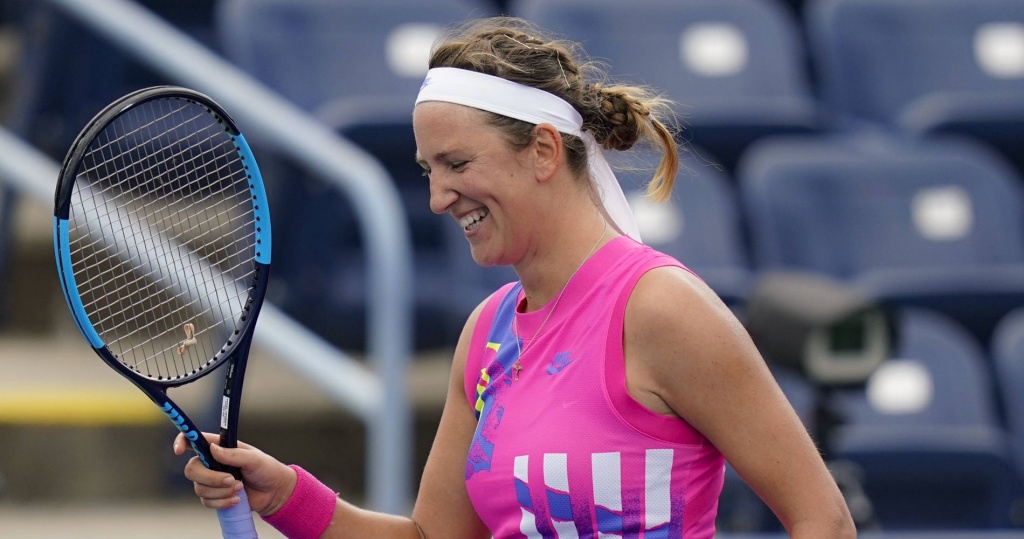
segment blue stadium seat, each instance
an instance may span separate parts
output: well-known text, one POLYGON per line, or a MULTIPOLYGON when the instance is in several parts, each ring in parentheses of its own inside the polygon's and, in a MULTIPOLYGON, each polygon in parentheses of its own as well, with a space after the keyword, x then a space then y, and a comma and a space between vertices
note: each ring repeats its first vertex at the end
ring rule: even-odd
POLYGON ((436 0, 429 2, 413 0, 219 0, 216 18, 224 50, 229 59, 303 108, 313 110, 341 97, 357 99, 368 97, 407 97, 411 103, 425 76, 430 45, 444 27, 464 20, 493 14, 493 6, 478 0, 436 0))
POLYGON ((753 140, 769 134, 813 131, 818 125, 816 103, 809 90, 801 31, 788 9, 774 0, 642 0, 627 2, 608 0, 519 0, 512 3, 512 12, 580 43, 593 58, 609 63, 613 78, 650 85, 677 103, 683 137, 708 150, 730 170, 743 148, 753 140))
POLYGON ((751 272, 742 234, 741 219, 734 184, 727 173, 691 156, 708 154, 701 148, 680 151, 680 169, 671 198, 663 203, 652 203, 644 197, 645 189, 661 159, 661 153, 639 148, 628 152, 609 152, 609 159, 634 211, 644 243, 678 259, 700 276, 730 306, 740 306, 751 284, 751 272))
POLYGON ((991 348, 995 367, 996 379, 1000 389, 1002 411, 1013 442, 1013 452, 1019 472, 1024 476, 1024 307, 1014 311, 1005 317, 996 328, 991 348))
POLYGON ((757 144, 744 157, 738 175, 756 269, 811 270, 852 282, 893 303, 929 307, 951 314, 986 343, 997 320, 1024 301, 1024 196, 1013 169, 987 149, 963 139, 915 140, 869 131, 839 135, 811 137, 780 137, 757 144))
POLYGON ((981 138, 999 149, 1024 171, 1024 78, 1024 4, 1016 0, 933 0, 925 2, 898 0, 819 0, 809 3, 807 23, 826 108, 843 124, 867 121, 920 133, 957 132, 981 138))
POLYGON ((1005 528, 1013 526, 1013 507, 1024 499, 1021 477, 1014 467, 1008 437, 998 422, 994 386, 987 367, 987 358, 978 342, 958 324, 937 312, 905 308, 899 316, 898 345, 892 356, 872 376, 864 388, 837 391, 830 402, 843 421, 828 441, 835 458, 858 466, 863 488, 873 505, 875 518, 883 529, 1005 528))

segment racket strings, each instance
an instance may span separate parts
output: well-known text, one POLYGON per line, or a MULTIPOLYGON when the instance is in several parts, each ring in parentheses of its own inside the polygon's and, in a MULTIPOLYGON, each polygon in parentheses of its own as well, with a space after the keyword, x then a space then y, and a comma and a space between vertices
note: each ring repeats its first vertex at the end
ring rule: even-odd
MULTIPOLYGON (((137 176, 140 174, 153 174, 157 168, 161 166, 159 162, 156 164, 151 166, 137 171, 135 175, 137 176)), ((115 316, 119 315, 123 315, 127 310, 134 310, 138 306, 137 302, 133 304, 129 304, 121 313, 114 313, 115 316)), ((123 158, 125 153, 111 157, 107 157, 109 162, 115 159, 123 158)), ((193 130, 193 136, 198 136, 199 133, 203 132, 203 130, 192 128, 190 127, 189 129, 193 130)), ((126 351, 134 351, 138 346, 130 346, 123 350, 122 356, 126 351)), ((109 142, 108 144, 104 144, 100 147, 102 151, 108 150, 111 146, 109 142)), ((180 308, 169 313, 165 313, 165 316, 170 315, 174 315, 180 312, 180 308)), ((153 351, 155 352, 149 355, 152 356, 155 354, 160 355, 161 351, 165 351, 158 348, 153 351)), ((171 157, 163 159, 163 161, 165 164, 168 160, 173 159, 175 154, 172 154, 171 157)), ((142 343, 153 342, 153 338, 142 341, 142 343)), ((146 221, 150 221, 153 215, 144 217, 146 221)), ((118 136, 117 139, 120 140, 124 140, 127 136, 118 136)), ((187 125, 192 122, 190 121, 180 123, 183 125, 187 125)), ((138 218, 138 215, 129 215, 129 217, 133 217, 138 218)), ((177 153, 177 155, 183 154, 185 152, 183 151, 177 153)), ((124 167, 121 171, 124 171, 128 169, 128 167, 124 167)), ((194 364, 190 366, 195 369, 196 365, 194 364)), ((202 157, 203 156, 198 156, 194 161, 202 157)), ((153 125, 153 121, 152 123, 142 125, 153 125)), ((128 283, 128 286, 130 286, 134 283, 128 283)), ((121 328, 114 328, 115 330, 119 330, 121 328)), ((143 362, 145 361, 145 357, 143 355, 143 362)), ((109 174, 110 176, 115 175, 113 174, 109 174)), ((135 132, 139 132, 136 129, 135 132)), ((136 367, 138 364, 136 362, 136 367)), ((199 142, 202 143, 202 140, 199 142)), ((163 228, 166 229, 166 226, 163 228)), ((209 312, 209 309, 206 311, 209 312)))
MULTIPOLYGON (((227 233, 238 238, 226 246, 231 247, 236 247, 235 254, 244 253, 248 246, 244 241, 254 239, 255 235, 254 227, 255 221, 252 217, 243 221, 241 217, 232 216, 229 221, 240 221, 235 227, 227 233), (237 235, 246 230, 250 230, 248 234, 237 235)), ((168 237, 157 247, 166 248, 174 243, 190 236, 189 232, 197 232, 203 229, 204 225, 208 225, 213 222, 213 218, 193 224, 190 228, 181 231, 172 237, 168 237)), ((109 277, 109 272, 97 272, 90 276, 83 270, 76 272, 76 279, 83 278, 79 281, 88 285, 95 281, 102 280, 109 277)), ((215 251, 220 248, 214 242, 210 241, 196 245, 195 250, 200 253, 215 251)), ((102 242, 101 239, 85 245, 81 248, 93 247, 102 242)), ((125 249, 112 254, 118 257, 126 255, 129 250, 125 249)), ((247 201, 245 200, 236 206, 241 209, 247 201)), ((133 286, 138 283, 134 281, 126 284, 126 286, 133 286)), ((191 206, 183 209, 184 213, 191 210, 191 206)))
MULTIPOLYGON (((127 169, 139 166, 139 160, 131 158, 131 153, 138 148, 129 146, 127 150, 119 154, 105 157, 102 161, 98 161, 93 167, 87 167, 81 170, 79 174, 89 174, 103 167, 108 167, 116 161, 120 160, 125 167, 121 169, 113 169, 107 178, 126 173, 127 169)), ((154 127, 157 121, 153 121, 126 132, 118 137, 112 139, 90 151, 91 154, 102 154, 107 148, 119 147, 124 144, 132 144, 126 140, 130 136, 134 136, 144 132, 145 128, 154 127)), ((213 133, 205 141, 211 140, 222 132, 216 125, 208 125, 205 127, 192 130, 189 136, 194 136, 206 131, 213 133)), ((161 161, 153 163, 150 168, 165 164, 193 146, 182 146, 182 152, 168 156, 161 161)), ((187 129, 189 125, 203 119, 201 115, 197 115, 173 128, 177 130, 187 129)), ((148 172, 148 170, 144 169, 137 174, 148 172)), ((161 119, 170 118, 170 114, 161 119)), ((185 108, 181 107, 177 112, 185 108)))
POLYGON ((243 313, 254 269, 256 225, 247 173, 230 136, 216 118, 202 106, 180 99, 159 99, 129 110, 97 136, 78 173, 72 215, 74 269, 87 313, 111 350, 128 366, 153 378, 177 378, 197 372, 214 360, 237 327, 238 317, 243 313))
MULTIPOLYGON (((186 229, 181 229, 171 237, 166 237, 159 247, 165 247, 183 239, 191 237, 201 237, 199 233, 204 231, 215 219, 219 221, 220 215, 215 215, 202 221, 196 221, 190 217, 191 226, 186 229)), ((249 225, 254 225, 255 221, 251 215, 245 216, 236 216, 237 212, 233 210, 245 208, 248 199, 239 197, 239 201, 234 207, 225 209, 226 213, 233 214, 228 222, 231 223, 248 217, 228 233, 235 232, 249 225)), ((102 238, 89 243, 82 243, 81 248, 94 247, 103 242, 102 238)), ((180 209, 184 213, 195 211, 195 204, 180 209)), ((212 241, 199 245, 198 249, 205 249, 214 244, 212 241)), ((147 221, 156 215, 152 213, 147 216, 141 217, 147 221)), ((129 212, 128 218, 138 218, 133 212, 129 212)), ((113 254, 120 255, 125 254, 126 248, 113 254)), ((243 245, 239 251, 244 251, 248 246, 243 245)), ((251 232, 248 237, 253 237, 256 232, 251 232)), ((240 240, 234 240, 231 244, 237 244, 240 240)), ((161 217, 160 222, 166 219, 161 217)))
MULTIPOLYGON (((162 305, 173 304, 181 305, 166 313, 163 317, 179 319, 201 318, 209 314, 213 314, 213 308, 203 309, 199 302, 194 300, 186 303, 183 293, 170 298, 177 301, 162 302, 162 305)), ((141 340, 136 338, 142 333, 141 329, 137 329, 117 338, 115 342, 118 343, 134 341, 138 344, 130 344, 120 347, 122 356, 126 356, 145 345, 152 344, 152 339, 141 340)), ((118 330, 129 328, 130 321, 124 321, 117 325, 105 330, 116 334, 118 330)), ((176 350, 180 347, 180 343, 157 350, 157 355, 162 356, 172 349, 176 350)), ((151 354, 128 366, 135 368, 153 358, 151 354)), ((193 330, 195 338, 215 329, 211 327, 197 331, 193 330)), ((164 333, 176 333, 177 329, 169 327, 164 333)), ((136 302, 133 307, 144 307, 143 302, 136 302)), ((235 283, 241 283, 241 278, 234 280, 235 283)), ((182 329, 189 322, 182 324, 182 329)))

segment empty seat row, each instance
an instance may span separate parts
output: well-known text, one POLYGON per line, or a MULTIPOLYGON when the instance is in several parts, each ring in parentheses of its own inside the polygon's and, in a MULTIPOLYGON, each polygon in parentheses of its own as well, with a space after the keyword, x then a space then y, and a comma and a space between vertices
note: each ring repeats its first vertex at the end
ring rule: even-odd
MULTIPOLYGON (((887 297, 910 300, 954 314, 981 337, 1016 299, 1020 285, 1019 226, 992 232, 1015 220, 1012 207, 1018 197, 1010 185, 993 195, 975 194, 973 184, 987 182, 951 177, 953 169, 971 175, 972 166, 952 167, 911 189, 904 183, 864 182, 848 196, 835 195, 872 167, 832 175, 809 193, 786 181, 811 206, 829 197, 861 200, 862 213, 822 211, 813 216, 774 207, 770 196, 757 196, 753 177, 775 168, 853 167, 858 160, 875 161, 880 170, 898 162, 904 150, 924 158, 948 142, 905 140, 901 134, 946 131, 967 121, 895 121, 955 107, 957 119, 984 110, 975 127, 998 125, 1011 149, 1024 138, 1012 135, 1014 114, 1000 108, 1021 95, 1024 17, 1014 0, 939 0, 927 3, 927 17, 912 12, 925 3, 890 0, 808 0, 800 19, 773 0, 641 0, 625 3, 602 0, 512 0, 503 8, 583 43, 593 56, 609 62, 613 75, 659 87, 680 105, 680 121, 693 152, 725 166, 721 171, 690 155, 683 155, 692 175, 679 178, 679 192, 669 207, 651 208, 635 196, 649 242, 689 263, 730 302, 739 302, 756 273, 764 269, 809 268, 857 281, 887 297), (799 152, 820 153, 837 159, 831 166, 799 159, 799 152), (868 125, 890 135, 828 135, 868 125), (806 137, 766 142, 765 138, 796 134, 806 137), (872 204, 873 197, 886 197, 886 210, 872 204), (957 313, 968 302, 975 311, 957 313)), ((440 301, 455 304, 454 321, 507 271, 477 277, 447 223, 426 211, 426 186, 412 160, 409 106, 422 78, 428 48, 443 27, 455 21, 497 14, 492 3, 467 0, 434 1, 428 8, 406 0, 349 1, 301 0, 218 0, 208 28, 189 18, 192 30, 252 74, 375 154, 391 173, 403 197, 416 250, 418 300, 424 337, 435 336, 434 344, 447 342, 457 333, 427 324, 453 325, 433 307, 440 301)), ((324 188, 302 171, 260 154, 271 184, 276 222, 299 238, 315 234, 334 238, 317 248, 299 242, 281 259, 278 293, 299 317, 301 305, 361 305, 361 246, 348 201, 324 188), (329 298, 301 296, 316 280, 328 281, 329 298), (324 222, 309 222, 311 205, 330 207, 324 222)), ((59 132, 67 139, 80 121, 66 117, 63 132, 45 127, 62 125, 39 89, 63 87, 42 74, 19 95, 38 96, 19 122, 39 140, 59 132)), ((60 72, 59 60, 85 50, 57 31, 31 51, 52 61, 35 63, 38 72, 60 72)), ((97 103, 110 101, 123 87, 84 92, 78 84, 72 94, 97 103)), ((999 177, 1003 165, 989 164, 974 168, 999 177)), ((345 331, 361 336, 358 311, 345 331)), ((77 118, 88 117, 97 106, 78 104, 77 118)), ((622 181, 636 187, 643 178, 624 172, 622 181)), ((93 82, 127 81, 114 75, 90 78, 93 82)), ((175 14, 159 0, 145 0, 148 5, 175 14)), ((60 150, 66 145, 51 139, 46 145, 60 150)), ((982 148, 954 154, 985 154, 982 148)))
MULTIPOLYGON (((995 356, 991 359, 962 325, 939 313, 921 308, 895 309, 896 341, 888 357, 862 385, 836 388, 816 387, 794 372, 775 368, 776 378, 821 447, 862 531, 1019 528, 1024 524, 1018 508, 1024 497, 1024 468, 1020 453, 1024 437, 1024 404, 1018 388, 1024 381, 1024 309, 1005 318, 997 331, 995 356), (816 415, 826 413, 831 421, 814 420, 816 415), (1011 389, 1000 397, 994 386, 1011 389), (993 359, 999 368, 989 369, 993 359)), ((724 531, 781 531, 781 524, 730 469, 720 509, 719 528, 724 531)))
MULTIPOLYGON (((592 56, 611 65, 611 75, 653 86, 677 102, 683 136, 706 149, 730 169, 748 144, 764 135, 825 130, 865 123, 922 134, 955 131, 983 138, 1018 163, 1024 96, 1024 6, 1013 0, 942 0, 926 3, 891 0, 806 0, 798 18, 779 0, 641 0, 626 3, 609 0, 513 0, 502 5, 506 13, 527 18, 563 36, 582 42, 592 56)), ((326 2, 315 0, 220 0, 216 22, 225 55, 310 111, 338 99, 371 100, 384 96, 412 99, 424 72, 428 48, 441 29, 457 21, 498 14, 498 5, 468 0, 447 0, 424 6, 407 0, 326 2)))

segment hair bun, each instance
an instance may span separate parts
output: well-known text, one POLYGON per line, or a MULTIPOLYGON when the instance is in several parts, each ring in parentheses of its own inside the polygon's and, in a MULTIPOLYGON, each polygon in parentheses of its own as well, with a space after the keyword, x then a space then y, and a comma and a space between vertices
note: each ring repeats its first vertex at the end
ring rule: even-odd
POLYGON ((642 123, 649 120, 650 111, 643 103, 629 95, 612 88, 605 88, 595 85, 594 90, 598 92, 600 96, 597 113, 591 122, 590 130, 597 140, 604 148, 622 151, 630 149, 640 138, 642 131, 642 123))

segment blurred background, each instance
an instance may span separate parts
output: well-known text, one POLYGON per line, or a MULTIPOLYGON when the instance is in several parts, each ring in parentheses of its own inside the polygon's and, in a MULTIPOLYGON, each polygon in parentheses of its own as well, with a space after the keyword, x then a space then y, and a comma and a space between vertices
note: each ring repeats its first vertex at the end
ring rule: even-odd
MULTIPOLYGON (((659 157, 638 151, 616 160, 646 243, 676 257, 700 274, 748 326, 782 387, 824 452, 865 537, 1024 537, 1024 3, 1019 0, 54 0, 0 0, 0 537, 163 537, 186 530, 216 535, 216 518, 197 504, 169 447, 175 431, 132 387, 100 362, 76 333, 57 285, 52 249, 52 200, 59 164, 78 131, 107 103, 134 89, 161 84, 185 85, 208 94, 231 111, 252 145, 268 188, 276 237, 272 281, 247 379, 240 437, 289 462, 298 462, 355 503, 398 512, 408 509, 444 401, 450 356, 466 314, 493 289, 515 277, 509 270, 476 268, 456 224, 429 212, 427 184, 415 163, 410 113, 433 39, 451 22, 500 14, 519 15, 574 41, 623 80, 652 85, 676 103, 683 170, 670 203, 652 207, 638 194, 659 157)), ((777 537, 782 527, 730 469, 717 520, 721 537, 777 537)), ((216 417, 215 380, 206 380, 177 397, 202 425, 216 417)))

